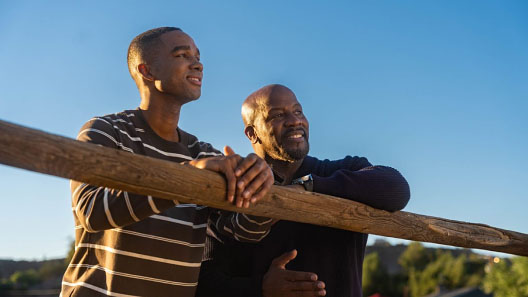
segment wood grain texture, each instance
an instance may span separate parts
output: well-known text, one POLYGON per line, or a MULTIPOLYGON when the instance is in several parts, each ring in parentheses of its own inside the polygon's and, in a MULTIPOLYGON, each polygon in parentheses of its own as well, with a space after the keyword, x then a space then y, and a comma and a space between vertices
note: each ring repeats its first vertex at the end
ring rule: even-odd
POLYGON ((240 209, 225 201, 226 189, 225 179, 220 174, 188 166, 82 142, 9 123, 0 120, 0 163, 15 167, 80 181, 99 186, 104 186, 156 197, 209 206, 217 208, 263 216, 397 238, 469 248, 475 248, 495 251, 524 256, 528 256, 528 235, 485 225, 457 221, 400 211, 392 213, 376 209, 357 202, 316 193, 300 191, 274 186, 265 198, 249 209, 240 209))

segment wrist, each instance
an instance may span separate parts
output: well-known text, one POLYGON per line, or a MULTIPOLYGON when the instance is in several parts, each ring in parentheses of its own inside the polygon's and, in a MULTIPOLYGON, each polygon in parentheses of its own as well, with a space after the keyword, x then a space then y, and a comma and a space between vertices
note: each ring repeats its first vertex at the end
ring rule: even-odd
POLYGON ((306 191, 313 192, 313 178, 311 174, 309 174, 302 177, 296 179, 292 181, 292 185, 302 185, 306 191))

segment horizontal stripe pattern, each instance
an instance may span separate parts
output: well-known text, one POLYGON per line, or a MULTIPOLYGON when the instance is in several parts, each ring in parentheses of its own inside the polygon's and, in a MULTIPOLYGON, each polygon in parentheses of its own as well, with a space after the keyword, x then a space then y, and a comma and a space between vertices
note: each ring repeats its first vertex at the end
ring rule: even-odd
MULTIPOLYGON (((242 241, 257 241, 267 234, 271 220, 229 213, 194 204, 180 204, 176 201, 141 196, 133 193, 71 181, 72 197, 72 211, 74 215, 76 244, 75 252, 63 278, 62 296, 194 296, 203 253, 207 228, 219 230, 242 241)), ((156 158, 178 162, 223 155, 207 143, 198 141, 195 137, 181 130, 179 143, 165 141, 154 133, 146 123, 139 109, 91 119, 82 127, 78 136, 79 140, 156 158)))

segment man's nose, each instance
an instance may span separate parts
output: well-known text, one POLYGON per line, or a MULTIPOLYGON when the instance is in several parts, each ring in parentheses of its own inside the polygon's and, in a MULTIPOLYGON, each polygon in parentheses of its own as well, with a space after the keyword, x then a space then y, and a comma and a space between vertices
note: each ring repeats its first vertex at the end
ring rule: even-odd
POLYGON ((302 125, 302 118, 297 115, 293 113, 290 113, 286 115, 287 117, 285 122, 286 126, 297 126, 302 125))
POLYGON ((191 68, 194 70, 196 70, 202 72, 203 70, 203 65, 197 58, 196 60, 195 58, 194 63, 191 64, 191 68))

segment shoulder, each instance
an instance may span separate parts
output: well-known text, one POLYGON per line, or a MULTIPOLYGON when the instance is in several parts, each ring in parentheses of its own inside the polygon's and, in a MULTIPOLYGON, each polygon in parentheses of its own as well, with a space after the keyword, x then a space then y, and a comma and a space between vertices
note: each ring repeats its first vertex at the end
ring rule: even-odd
POLYGON ((134 124, 132 118, 136 117, 133 111, 126 110, 118 113, 109 114, 101 116, 95 116, 90 119, 84 124, 82 128, 97 128, 105 130, 117 129, 121 126, 125 126, 128 125, 133 126, 134 124))
POLYGON ((81 128, 77 136, 77 140, 112 146, 119 144, 121 135, 125 135, 129 136, 135 134, 136 128, 132 119, 135 117, 134 111, 126 110, 121 112, 102 116, 96 116, 87 121, 81 128))
POLYGON ((316 171, 333 171, 341 169, 354 170, 352 171, 360 170, 364 168, 372 166, 366 157, 352 156, 348 155, 341 159, 333 160, 326 159, 320 160, 314 157, 307 156, 305 162, 316 171))
POLYGON ((182 142, 186 144, 191 154, 194 158, 203 157, 219 156, 223 154, 209 143, 199 140, 196 136, 185 131, 180 128, 180 135, 182 139, 182 142))

